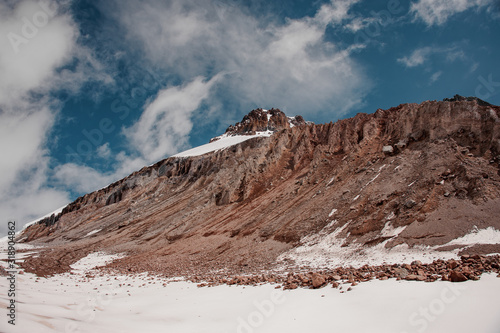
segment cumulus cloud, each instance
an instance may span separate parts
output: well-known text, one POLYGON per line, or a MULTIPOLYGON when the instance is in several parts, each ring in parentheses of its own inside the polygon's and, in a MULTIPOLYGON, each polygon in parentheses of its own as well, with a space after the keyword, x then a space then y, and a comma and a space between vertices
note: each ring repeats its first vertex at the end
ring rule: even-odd
POLYGON ((15 2, 0 2, 0 77, 0 153, 2 157, 0 161, 0 214, 5 220, 0 222, 0 234, 5 233, 7 219, 16 220, 19 226, 38 216, 43 215, 69 201, 69 193, 47 186, 50 175, 50 154, 47 142, 58 113, 59 103, 50 97, 52 92, 63 87, 68 90, 74 90, 91 75, 100 76, 91 65, 92 57, 84 48, 78 46, 79 31, 66 8, 53 1, 33 1, 26 0, 15 2), (77 59, 76 70, 59 70, 62 66, 77 59))
POLYGON ((327 112, 333 117, 339 117, 361 105, 371 83, 351 56, 356 47, 343 48, 325 39, 327 27, 343 24, 351 20, 350 9, 358 0, 332 1, 319 7, 315 15, 286 21, 252 15, 240 6, 228 6, 219 1, 198 2, 193 0, 151 1, 145 3, 128 0, 98 3, 104 15, 114 15, 122 38, 109 48, 116 51, 111 58, 124 59, 131 55, 121 50, 140 49, 140 69, 158 70, 169 79, 154 83, 164 87, 140 109, 143 113, 135 123, 123 129, 122 133, 128 143, 127 150, 116 154, 106 142, 97 148, 96 155, 106 160, 110 170, 105 172, 80 164, 68 163, 52 167, 48 140, 57 118, 60 105, 50 96, 61 89, 76 94, 84 82, 97 81, 106 84, 113 82, 108 69, 95 59, 93 51, 80 43, 80 30, 69 11, 62 3, 25 0, 18 2, 0 3, 0 36, 11 36, 0 40, 0 98, 1 154, 11 157, 0 163, 0 214, 25 223, 58 207, 69 200, 69 192, 49 187, 49 178, 57 188, 83 193, 95 190, 148 164, 187 148, 195 119, 200 119, 202 111, 213 119, 233 122, 236 112, 222 108, 226 105, 235 105, 234 109, 247 111, 254 106, 280 107, 293 114, 313 115, 327 112))
POLYGON ((209 97, 211 89, 220 79, 222 75, 217 75, 209 80, 199 77, 188 83, 180 86, 173 86, 161 89, 155 97, 145 105, 140 118, 131 126, 122 129, 122 133, 128 142, 129 152, 122 151, 113 156, 108 143, 102 145, 97 148, 97 154, 101 157, 106 158, 113 163, 111 171, 105 172, 82 164, 68 163, 57 166, 54 171, 54 178, 57 184, 69 188, 78 193, 87 193, 103 187, 141 168, 145 165, 153 163, 188 147, 189 135, 193 126, 192 116, 204 100, 209 97))
POLYGON ((0 36, 5 37, 0 39, 0 70, 2 74, 0 78, 0 102, 4 109, 15 104, 31 90, 47 90, 46 82, 53 77, 53 70, 65 63, 69 58, 75 45, 75 41, 78 31, 72 22, 70 15, 56 15, 55 3, 47 7, 51 8, 50 15, 35 1, 21 1, 13 9, 4 3, 0 3, 0 36), (47 22, 36 20, 38 16, 47 18, 47 22))
POLYGON ((492 4, 494 0, 420 0, 411 4, 410 12, 414 15, 415 19, 419 19, 425 22, 429 26, 444 24, 451 16, 469 9, 477 9, 492 4))
POLYGON ((255 106, 286 107, 288 112, 309 115, 326 112, 339 116, 361 104, 370 83, 351 56, 352 49, 341 49, 334 43, 325 41, 325 33, 328 26, 341 24, 350 18, 349 10, 356 1, 344 0, 323 4, 314 16, 288 20, 284 23, 253 16, 236 7, 227 8, 222 16, 217 2, 209 1, 202 4, 191 1, 149 2, 146 6, 133 1, 120 1, 119 5, 115 4, 116 18, 125 29, 127 38, 130 42, 140 45, 145 51, 147 60, 156 66, 160 66, 167 72, 189 81, 198 76, 211 76, 222 71, 228 72, 218 86, 224 92, 217 95, 238 102, 243 109, 255 106))
POLYGON ((203 100, 207 98, 213 85, 222 77, 218 75, 208 81, 204 81, 203 77, 198 77, 189 83, 181 87, 177 86, 167 88, 159 91, 155 99, 145 106, 145 108, 139 120, 131 127, 123 130, 124 135, 127 137, 133 148, 141 154, 147 161, 151 162, 159 160, 175 153, 182 149, 187 147, 192 126, 191 115, 200 105, 203 100))
POLYGON ((114 175, 110 173, 107 174, 96 170, 90 167, 83 165, 79 165, 72 163, 67 163, 57 167, 55 171, 55 176, 57 180, 66 187, 71 187, 75 192, 86 193, 96 190, 116 180, 114 175))

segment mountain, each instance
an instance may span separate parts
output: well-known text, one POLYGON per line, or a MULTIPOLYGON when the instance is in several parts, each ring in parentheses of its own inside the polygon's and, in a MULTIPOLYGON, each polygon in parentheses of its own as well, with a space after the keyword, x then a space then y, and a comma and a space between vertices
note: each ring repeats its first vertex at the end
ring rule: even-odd
POLYGON ((279 110, 254 110, 209 144, 158 162, 104 188, 79 198, 56 214, 41 220, 25 229, 18 238, 20 242, 46 246, 37 256, 27 257, 22 265, 25 271, 45 275, 68 271, 69 265, 93 252, 122 253, 124 257, 107 266, 113 269, 128 272, 155 272, 170 276, 236 273, 256 273, 271 269, 290 267, 330 268, 340 266, 423 260, 500 252, 500 108, 475 98, 456 97, 442 101, 427 101, 420 104, 407 104, 326 124, 309 123, 299 116, 291 118, 279 110))

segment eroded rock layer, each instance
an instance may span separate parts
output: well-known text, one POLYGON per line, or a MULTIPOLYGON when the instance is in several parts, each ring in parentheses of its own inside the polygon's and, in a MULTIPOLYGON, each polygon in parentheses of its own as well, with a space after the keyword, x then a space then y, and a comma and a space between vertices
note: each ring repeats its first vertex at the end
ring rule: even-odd
MULTIPOLYGON (((254 138, 223 150, 195 157, 169 158, 144 168, 101 190, 85 195, 66 207, 60 215, 50 217, 26 229, 20 237, 20 241, 49 246, 37 257, 28 258, 23 265, 27 271, 50 274, 68 270, 70 264, 92 252, 101 251, 127 254, 124 258, 114 262, 111 267, 131 271, 154 271, 175 275, 221 270, 248 272, 274 267, 278 258, 317 236, 334 234, 344 248, 356 243, 367 249, 382 243, 389 249, 398 245, 443 247, 444 251, 461 247, 451 241, 470 233, 472 229, 500 228, 500 108, 474 99, 453 99, 444 102, 429 101, 419 104, 404 104, 393 108, 321 125, 308 124, 297 116, 293 127, 281 111, 273 109, 270 118, 259 115, 262 111, 250 113, 242 122, 228 129, 239 133, 260 131, 264 128, 276 131, 271 137, 254 138)), ((481 244, 462 250, 481 254, 500 251, 498 244, 481 244)))

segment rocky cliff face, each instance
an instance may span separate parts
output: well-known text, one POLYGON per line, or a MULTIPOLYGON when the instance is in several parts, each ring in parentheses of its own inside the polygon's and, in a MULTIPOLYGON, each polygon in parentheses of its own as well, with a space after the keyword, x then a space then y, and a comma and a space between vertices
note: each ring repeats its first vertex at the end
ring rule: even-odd
POLYGON ((301 255, 319 246, 327 258, 321 262, 327 265, 339 264, 328 260, 338 255, 333 250, 353 249, 352 255, 376 247, 389 250, 403 245, 411 248, 432 247, 433 251, 453 250, 478 253, 500 252, 498 244, 464 244, 449 242, 471 232, 489 227, 500 228, 500 108, 471 99, 467 100, 430 101, 419 104, 408 104, 327 124, 306 124, 302 117, 288 118, 278 110, 254 110, 239 123, 228 128, 226 134, 241 134, 269 130, 276 131, 272 136, 253 138, 224 150, 195 157, 169 158, 136 172, 104 189, 85 195, 66 207, 60 215, 48 218, 26 229, 20 237, 21 241, 48 245, 50 249, 26 260, 24 268, 43 274, 65 271, 74 262, 91 252, 100 251, 127 253, 126 257, 112 264, 116 269, 135 271, 155 271, 173 275, 194 274, 220 269, 242 272, 258 271, 279 265, 308 265, 301 255))
POLYGON ((249 114, 245 115, 242 121, 228 127, 224 135, 252 135, 258 132, 263 132, 270 131, 274 132, 280 130, 313 123, 307 122, 300 115, 293 117, 287 117, 281 110, 272 108, 271 110, 258 109, 252 110, 249 114))

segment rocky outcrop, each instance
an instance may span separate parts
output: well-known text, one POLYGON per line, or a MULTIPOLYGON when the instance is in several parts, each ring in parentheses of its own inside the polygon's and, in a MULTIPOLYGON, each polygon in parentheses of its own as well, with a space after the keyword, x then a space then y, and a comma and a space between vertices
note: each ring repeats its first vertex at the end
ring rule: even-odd
POLYGON ((466 97, 456 94, 454 97, 450 98, 444 98, 443 101, 452 102, 467 101, 472 102, 470 101, 474 101, 478 103, 478 105, 485 106, 492 106, 491 104, 487 102, 476 97, 466 97))
MULTIPOLYGON (((58 215, 27 228, 20 237, 20 241, 48 244, 51 251, 26 259, 25 266, 34 269, 43 264, 44 270, 49 271, 50 262, 64 267, 93 251, 123 252, 129 255, 111 265, 116 268, 138 271, 156 271, 169 275, 189 274, 220 269, 245 272, 275 267, 278 257, 286 259, 279 264, 299 264, 297 257, 284 255, 298 247, 310 247, 325 242, 324 237, 334 234, 341 250, 360 245, 367 248, 381 244, 388 249, 403 244, 413 247, 419 245, 448 250, 462 247, 447 243, 477 228, 493 227, 500 230, 500 154, 500 107, 483 104, 473 99, 408 104, 327 124, 313 125, 295 117, 296 125, 279 110, 255 110, 225 133, 240 135, 268 129, 276 132, 271 136, 254 138, 223 150, 195 157, 170 158, 144 168, 105 188, 77 199, 58 215)), ((475 247, 478 254, 500 251, 497 243, 487 247, 475 247)))
POLYGON ((224 135, 253 135, 257 132, 264 132, 269 131, 274 132, 285 129, 288 129, 295 126, 300 126, 313 123, 305 121, 302 116, 288 117, 279 109, 275 109, 265 110, 260 108, 253 110, 242 119, 242 121, 228 127, 224 135))

